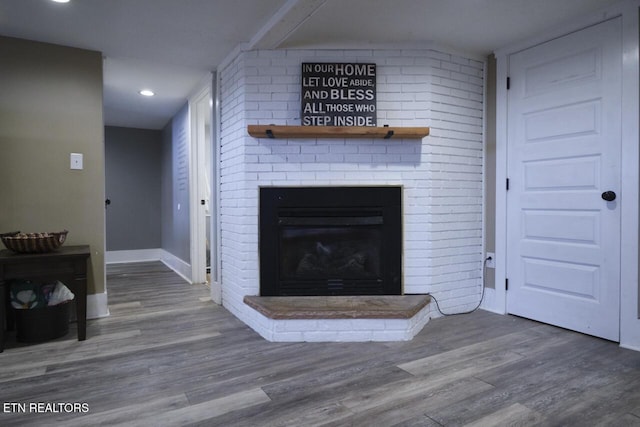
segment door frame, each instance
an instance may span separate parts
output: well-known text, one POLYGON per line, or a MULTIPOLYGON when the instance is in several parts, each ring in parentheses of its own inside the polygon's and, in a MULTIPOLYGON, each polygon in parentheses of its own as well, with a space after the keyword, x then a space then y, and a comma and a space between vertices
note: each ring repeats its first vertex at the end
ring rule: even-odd
MULTIPOLYGON (((202 118, 197 106, 203 104, 210 105, 212 97, 212 74, 208 74, 202 84, 198 86, 198 90, 188 99, 190 127, 190 168, 189 191, 190 217, 190 243, 191 277, 192 283, 203 283, 207 282, 206 273, 206 217, 204 208, 199 201, 205 198, 206 186, 204 176, 205 170, 204 148, 207 143, 212 144, 211 137, 206 142, 201 136, 200 129, 202 118)), ((210 116, 210 122, 213 118, 209 112, 210 116)))
POLYGON ((496 51, 497 66, 496 121, 496 204, 495 209, 496 231, 495 288, 486 290, 486 300, 482 308, 506 315, 506 296, 507 223, 507 142, 507 78, 509 74, 509 55, 602 22, 617 16, 622 17, 622 136, 621 191, 624 199, 621 203, 621 245, 620 268, 621 277, 620 336, 620 346, 640 351, 640 302, 638 261, 640 200, 640 165, 639 134, 640 130, 639 63, 638 55, 639 41, 639 18, 640 0, 624 0, 597 13, 586 15, 545 32, 524 42, 496 51))

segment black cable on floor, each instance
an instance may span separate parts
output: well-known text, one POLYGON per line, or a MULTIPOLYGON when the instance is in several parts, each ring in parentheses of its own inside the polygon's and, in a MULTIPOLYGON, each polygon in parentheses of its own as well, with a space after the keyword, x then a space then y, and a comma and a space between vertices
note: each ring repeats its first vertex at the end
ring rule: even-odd
POLYGON ((437 310, 441 315, 446 316, 452 316, 472 313, 479 309, 484 297, 484 293, 486 284, 485 282, 486 274, 486 266, 488 261, 492 259, 491 257, 488 257, 484 260, 483 265, 482 288, 480 301, 478 303, 475 308, 469 311, 454 313, 446 313, 442 312, 440 308, 437 300, 432 294, 428 293, 426 295, 430 296, 434 300, 437 310))

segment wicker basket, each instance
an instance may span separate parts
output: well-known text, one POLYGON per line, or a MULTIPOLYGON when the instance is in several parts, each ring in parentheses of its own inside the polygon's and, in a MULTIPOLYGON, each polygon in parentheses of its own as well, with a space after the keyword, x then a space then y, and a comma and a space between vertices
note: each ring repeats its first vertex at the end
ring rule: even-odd
POLYGON ((12 251, 20 253, 43 253, 50 252, 57 249, 63 244, 69 231, 65 230, 60 232, 34 233, 27 233, 15 232, 0 234, 1 239, 6 248, 12 251))

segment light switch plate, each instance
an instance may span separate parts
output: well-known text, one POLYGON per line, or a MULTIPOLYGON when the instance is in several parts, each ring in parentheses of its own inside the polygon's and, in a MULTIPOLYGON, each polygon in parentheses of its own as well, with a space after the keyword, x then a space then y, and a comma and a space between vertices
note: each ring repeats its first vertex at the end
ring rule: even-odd
POLYGON ((70 156, 70 169, 75 170, 82 170, 83 168, 83 154, 81 153, 71 153, 70 156))

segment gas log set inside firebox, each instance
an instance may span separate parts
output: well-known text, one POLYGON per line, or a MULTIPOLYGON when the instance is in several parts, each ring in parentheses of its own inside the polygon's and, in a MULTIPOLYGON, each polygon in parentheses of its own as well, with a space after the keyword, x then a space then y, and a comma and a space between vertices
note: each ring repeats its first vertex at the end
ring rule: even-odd
MULTIPOLYGON (((289 240, 300 240, 285 247, 286 252, 283 256, 282 264, 285 276, 296 276, 302 278, 324 277, 328 279, 334 277, 376 277, 380 272, 379 245, 379 239, 358 236, 359 232, 347 233, 341 233, 339 229, 327 230, 315 227, 299 239, 293 237, 289 240), (293 267, 288 271, 287 266, 293 267), (345 234, 354 234, 349 237, 345 234)), ((284 235, 291 234, 292 230, 287 230, 284 235)))

